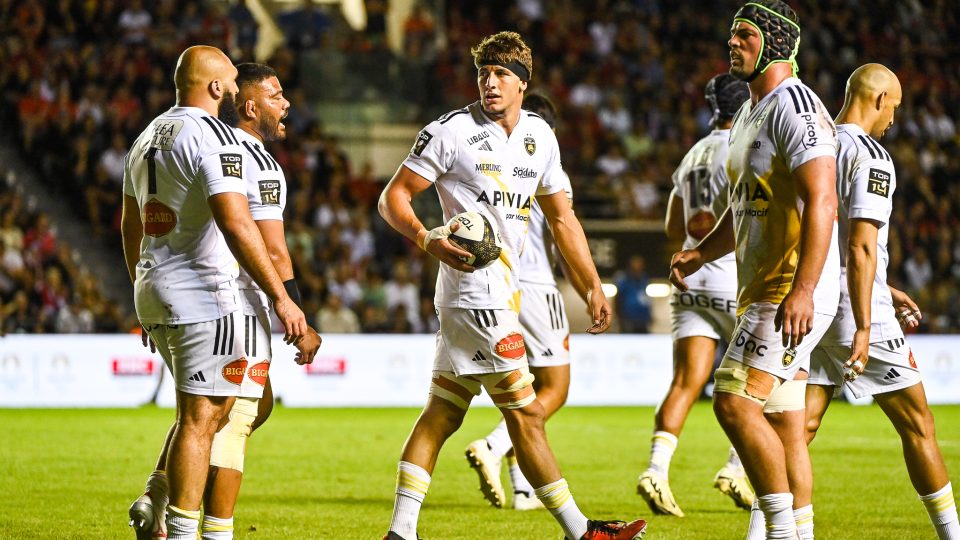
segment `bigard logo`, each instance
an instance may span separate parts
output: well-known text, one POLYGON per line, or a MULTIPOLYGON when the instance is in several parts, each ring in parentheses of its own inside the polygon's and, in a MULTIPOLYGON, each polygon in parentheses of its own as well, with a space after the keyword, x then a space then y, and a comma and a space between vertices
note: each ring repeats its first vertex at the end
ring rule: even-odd
POLYGON ((261 203, 265 205, 280 205, 280 182, 277 180, 262 180, 258 182, 261 198, 261 203))
POLYGON ((249 378, 258 385, 265 386, 270 366, 270 362, 263 361, 265 362, 260 362, 250 367, 247 373, 249 378))
POLYGON ((231 176, 237 178, 242 178, 242 158, 240 154, 230 153, 220 154, 220 158, 223 176, 231 176))
POLYGON ((502 357, 515 360, 520 359, 526 356, 525 343, 521 334, 515 332, 510 334, 498 341, 494 348, 496 354, 502 357))
POLYGON ((176 214, 173 210, 163 203, 154 198, 146 203, 143 208, 143 220, 144 234, 153 237, 161 237, 169 233, 176 227, 178 219, 176 214))
POLYGON ((233 384, 240 385, 243 379, 248 364, 247 360, 242 358, 234 361, 226 365, 222 368, 222 374, 224 379, 233 384))

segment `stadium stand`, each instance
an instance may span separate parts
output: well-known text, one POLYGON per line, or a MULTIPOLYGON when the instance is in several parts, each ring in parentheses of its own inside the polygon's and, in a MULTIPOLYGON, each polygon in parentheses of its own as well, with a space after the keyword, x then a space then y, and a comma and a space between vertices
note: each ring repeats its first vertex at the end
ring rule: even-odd
MULTIPOLYGON (((352 31, 334 5, 303 6, 273 16, 287 37, 266 61, 276 69, 294 105, 287 123, 291 137, 271 149, 289 178, 288 239, 308 314, 321 313, 340 328, 354 328, 352 311, 362 332, 415 332, 435 329, 431 308, 436 262, 391 232, 375 213, 375 201, 386 178, 374 178, 369 164, 352 164, 330 126, 313 111, 325 101, 403 102, 411 112, 403 120, 422 124, 476 97, 475 74, 467 49, 482 36, 503 29, 520 31, 536 53, 533 87, 550 95, 564 113, 558 132, 566 168, 573 179, 579 215, 593 219, 661 219, 670 185, 670 175, 686 149, 706 131, 710 115, 702 98, 703 82, 727 67, 725 42, 736 3, 707 1, 605 0, 587 3, 570 0, 496 0, 482 3, 445 2, 442 13, 429 1, 418 1, 402 26, 402 45, 396 53, 387 46, 385 18, 390 2, 369 2, 371 23, 365 31, 352 31), (328 77, 321 87, 315 84, 318 73, 328 77)), ((173 103, 172 68, 179 52, 188 44, 209 43, 230 51, 236 61, 251 61, 259 29, 243 3, 189 0, 149 2, 5 0, 0 1, 0 116, 7 141, 30 164, 53 196, 73 198, 95 237, 117 238, 122 158, 128 143, 146 121, 173 103)), ((960 6, 955 2, 805 0, 792 2, 804 23, 801 75, 836 114, 847 75, 860 63, 878 60, 893 68, 905 85, 900 118, 884 142, 896 159, 900 181, 891 230, 890 282, 910 292, 924 311, 923 333, 960 332, 960 195, 957 121, 960 98, 960 55, 951 37, 960 31, 960 6)), ((57 240, 45 232, 50 216, 29 212, 9 185, 1 188, 0 308, 3 332, 126 331, 132 327, 132 306, 111 302, 57 240)))

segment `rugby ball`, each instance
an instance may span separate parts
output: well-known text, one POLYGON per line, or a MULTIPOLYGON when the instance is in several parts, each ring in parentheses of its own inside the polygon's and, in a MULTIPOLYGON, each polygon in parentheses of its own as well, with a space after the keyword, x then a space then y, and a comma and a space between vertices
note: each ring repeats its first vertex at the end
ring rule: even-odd
POLYGON ((503 244, 499 231, 494 223, 484 215, 478 212, 469 211, 458 214, 449 220, 447 225, 451 227, 455 224, 459 224, 459 228, 450 235, 449 239, 465 250, 471 253, 471 257, 461 257, 464 262, 479 269, 487 267, 499 258, 503 244))

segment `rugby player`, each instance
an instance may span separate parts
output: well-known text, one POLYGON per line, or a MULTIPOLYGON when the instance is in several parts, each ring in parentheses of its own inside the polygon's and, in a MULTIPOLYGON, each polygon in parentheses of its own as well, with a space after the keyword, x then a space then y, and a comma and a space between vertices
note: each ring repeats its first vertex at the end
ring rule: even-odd
MULTIPOLYGON (((700 395, 712 372, 717 345, 720 340, 729 341, 735 325, 736 297, 736 264, 734 255, 730 253, 707 265, 685 279, 690 288, 685 293, 674 289, 671 303, 674 375, 667 395, 657 409, 648 467, 638 478, 637 490, 654 512, 682 517, 683 513, 675 499, 669 484, 669 466, 682 429, 691 408, 700 395)), ((670 195, 664 229, 669 239, 683 242, 684 248, 692 248, 711 230, 727 206, 728 181, 725 168, 727 157, 729 131, 734 114, 749 97, 748 85, 727 73, 714 76, 705 86, 705 97, 713 112, 711 120, 712 131, 693 146, 683 159, 672 176, 674 186, 670 195)), ((743 508, 750 509, 754 497, 735 449, 731 447, 727 463, 715 475, 714 486, 743 508)))
POLYGON ((920 374, 900 324, 916 325, 920 314, 915 304, 900 297, 895 301, 887 284, 889 222, 897 179, 891 156, 878 142, 892 125, 902 97, 901 85, 895 74, 881 64, 866 64, 854 71, 847 83, 844 106, 836 119, 840 149, 837 165, 840 253, 842 268, 840 305, 832 326, 812 354, 810 376, 806 390, 807 441, 814 438, 832 398, 845 384, 856 398, 872 395, 899 434, 909 477, 940 539, 960 540, 960 526, 951 484, 935 434, 934 418, 928 406, 920 374))
MULTIPOLYGON (((546 421, 566 402, 570 379, 569 326, 562 296, 557 286, 554 270, 557 264, 556 247, 541 209, 535 199, 531 203, 526 241, 519 259, 519 280, 522 300, 519 318, 523 333, 530 372, 535 376, 533 386, 537 399, 543 407, 546 421)), ((466 449, 467 460, 479 475, 481 492, 494 507, 501 507, 506 503, 500 476, 501 460, 506 457, 513 491, 512 508, 517 511, 544 508, 518 466, 505 421, 502 420, 493 431, 484 438, 472 442, 466 449)), ((522 108, 539 116, 556 132, 557 108, 547 97, 535 93, 525 94, 522 108)), ((572 188, 567 177, 564 189, 572 206, 572 188)), ((563 266, 565 275, 570 272, 563 266)))
POLYGON ((471 50, 478 75, 479 101, 441 117, 421 130, 410 153, 381 195, 378 209, 388 224, 441 261, 435 303, 440 320, 430 397, 405 444, 399 464, 394 512, 386 540, 416 540, 419 511, 428 489, 438 453, 446 439, 458 429, 473 397, 484 387, 503 415, 523 474, 535 488, 534 493, 552 513, 568 539, 615 539, 640 538, 646 527, 645 521, 589 521, 576 505, 547 442, 544 427, 545 413, 534 392, 519 316, 520 293, 518 270, 532 199, 535 195, 561 253, 579 282, 587 285, 586 299, 594 324, 588 331, 596 334, 607 330, 613 317, 590 255, 584 233, 569 204, 555 134, 540 116, 520 109, 532 72, 532 53, 516 32, 502 32, 485 38, 471 50), (458 225, 426 229, 410 205, 413 196, 435 186, 446 219, 464 211, 477 211, 496 223, 505 243, 500 260, 479 271, 460 259, 471 254, 446 239, 458 225))
POLYGON ((194 46, 181 53, 175 73, 177 105, 153 120, 132 146, 125 163, 122 229, 125 260, 135 287, 135 303, 139 319, 174 376, 177 393, 177 423, 170 433, 166 464, 170 492, 155 494, 166 503, 165 532, 153 513, 152 528, 136 522, 138 538, 166 535, 170 539, 196 539, 200 524, 200 508, 211 458, 211 447, 218 428, 229 421, 227 417, 237 396, 259 398, 264 390, 247 367, 243 333, 236 331, 239 315, 238 261, 271 300, 285 331, 285 339, 297 345, 303 362, 319 347, 319 337, 307 326, 303 313, 286 292, 248 208, 244 151, 232 129, 218 118, 236 118, 237 70, 223 52, 211 46, 194 46))
POLYGON ((684 277, 735 249, 738 280, 738 322, 722 362, 715 375, 714 408, 718 420, 738 452, 757 495, 756 505, 765 518, 767 538, 795 538, 799 524, 813 532, 812 475, 804 434, 804 395, 811 351, 830 325, 839 301, 839 261, 836 226, 836 131, 832 120, 817 95, 795 76, 800 34, 799 18, 783 0, 758 0, 745 3, 734 17, 729 41, 731 74, 749 84, 751 98, 738 112, 731 127, 727 175, 731 182, 730 204, 711 233, 694 248, 677 253, 672 260, 671 280, 683 291, 687 289, 684 277))

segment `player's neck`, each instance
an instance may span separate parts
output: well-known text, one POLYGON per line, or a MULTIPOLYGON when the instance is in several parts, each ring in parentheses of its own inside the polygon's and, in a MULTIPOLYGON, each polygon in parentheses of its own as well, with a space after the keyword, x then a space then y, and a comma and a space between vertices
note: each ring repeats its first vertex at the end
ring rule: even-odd
POLYGON ((218 105, 215 101, 198 96, 194 93, 182 93, 178 90, 177 94, 176 107, 191 107, 200 108, 212 116, 217 117, 218 115, 218 105))
POLYGON ((247 123, 241 121, 236 127, 242 130, 250 135, 259 141, 260 143, 264 143, 264 138, 254 127, 247 123))
POLYGON ((785 80, 793 75, 791 65, 786 63, 776 63, 768 67, 767 71, 749 83, 752 104, 754 105, 772 92, 785 80))
POLYGON ((835 125, 848 124, 854 124, 860 127, 863 131, 869 135, 871 131, 871 124, 859 108, 847 101, 842 108, 835 120, 835 125))
POLYGON ((501 113, 494 113, 484 110, 483 113, 496 124, 499 124, 509 138, 513 130, 517 126, 520 115, 520 107, 516 106, 506 110, 501 113))

